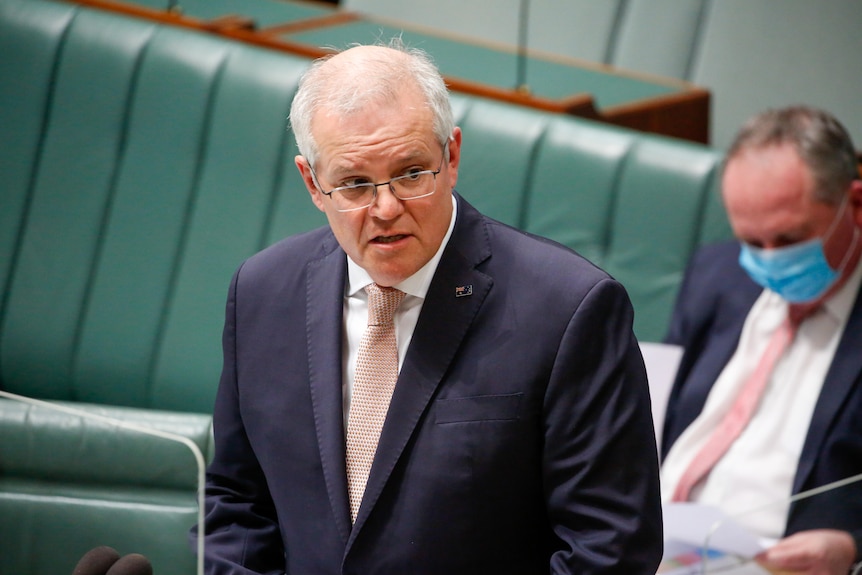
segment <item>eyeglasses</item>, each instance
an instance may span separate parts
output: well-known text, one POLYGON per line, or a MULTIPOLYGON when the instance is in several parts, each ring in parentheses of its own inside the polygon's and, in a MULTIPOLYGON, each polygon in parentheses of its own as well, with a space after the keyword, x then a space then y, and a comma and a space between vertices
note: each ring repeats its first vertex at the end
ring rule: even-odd
POLYGON ((434 194, 436 190, 436 176, 441 171, 447 155, 448 141, 444 147, 440 165, 437 170, 412 170, 402 175, 393 178, 386 182, 378 183, 366 182, 336 187, 328 191, 324 191, 314 170, 309 164, 315 183, 322 193, 332 198, 337 212, 348 212, 363 209, 372 205, 376 199, 378 187, 388 185, 390 190, 395 197, 402 201, 407 201, 427 197, 434 194))

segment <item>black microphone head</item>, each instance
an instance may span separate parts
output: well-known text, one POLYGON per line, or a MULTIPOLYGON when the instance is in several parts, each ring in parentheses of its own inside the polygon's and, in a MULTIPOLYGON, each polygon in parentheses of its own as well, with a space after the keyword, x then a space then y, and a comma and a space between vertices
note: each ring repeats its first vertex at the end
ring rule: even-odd
POLYGON ((99 546, 85 553, 76 565, 72 575, 106 575, 108 571, 120 558, 119 553, 111 547, 105 546, 99 546))
POLYGON ((144 555, 133 553, 124 556, 117 561, 108 571, 105 575, 153 575, 153 571, 151 563, 144 555))

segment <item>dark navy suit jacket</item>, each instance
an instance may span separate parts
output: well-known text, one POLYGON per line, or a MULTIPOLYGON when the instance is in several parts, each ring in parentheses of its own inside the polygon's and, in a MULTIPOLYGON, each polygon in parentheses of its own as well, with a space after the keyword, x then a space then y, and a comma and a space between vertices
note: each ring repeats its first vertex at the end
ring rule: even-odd
POLYGON ((356 523, 351 527, 346 484, 342 394, 342 312, 347 258, 327 228, 290 238, 249 259, 237 272, 230 287, 224 335, 224 368, 214 413, 215 457, 208 471, 206 552, 209 574, 237 573, 450 575, 555 573, 653 575, 661 556, 662 536, 657 463, 644 365, 631 330, 632 307, 621 285, 568 249, 489 220, 459 197, 458 220, 435 274, 402 367, 356 523))
MULTIPOLYGON (((673 314, 667 342, 684 346, 685 350, 668 406, 664 428, 662 454, 666 455, 673 443, 701 411, 711 387, 735 351, 747 314, 762 291, 738 264, 739 245, 736 241, 705 247, 696 253, 687 269, 673 314)), ((794 494, 862 473, 862 301, 858 295, 816 405, 801 454, 792 488, 794 494)), ((786 534, 813 528, 835 528, 853 532, 859 544, 862 527, 862 482, 792 504, 786 527, 786 534)))

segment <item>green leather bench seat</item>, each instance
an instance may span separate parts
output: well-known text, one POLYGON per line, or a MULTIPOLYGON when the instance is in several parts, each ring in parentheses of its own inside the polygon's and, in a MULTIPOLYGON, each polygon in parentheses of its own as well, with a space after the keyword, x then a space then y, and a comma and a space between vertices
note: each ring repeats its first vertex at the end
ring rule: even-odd
POLYGON ((0 448, 4 473, 13 476, 35 475, 52 481, 89 484, 108 483, 113 485, 171 490, 196 490, 198 478, 194 457, 186 445, 113 425, 109 419, 120 420, 132 426, 140 426, 190 439, 204 454, 208 452, 210 441, 210 420, 208 415, 128 408, 103 405, 87 405, 80 402, 55 402, 58 407, 67 407, 92 415, 93 420, 79 415, 11 401, 0 402, 0 434, 4 439, 0 448))
MULTIPOLYGON (((0 388, 12 392, 48 399, 130 407, 121 417, 147 423, 158 410, 181 414, 175 430, 188 436, 183 418, 209 433, 209 416, 220 369, 220 333, 227 282, 240 260, 285 234, 322 225, 325 220, 305 198, 292 165, 293 141, 284 124, 296 83, 307 62, 205 35, 56 2, 1 0, 0 9, 0 178, 3 182, 0 237, 0 388)), ((195 522, 197 483, 183 479, 196 470, 189 451, 160 455, 151 441, 90 442, 95 449, 67 458, 66 428, 59 424, 35 448, 16 458, 12 447, 33 436, 27 420, 0 402, 0 574, 43 575, 70 572, 82 554, 99 544, 148 555, 158 574, 192 573, 195 561, 187 541, 188 528, 195 522), (160 460, 173 465, 156 474, 160 460)), ((116 437, 111 429, 91 434, 116 437)))
POLYGON ((93 541, 103 542, 125 553, 132 552, 144 553, 153 563, 155 573, 191 575, 195 573, 195 560, 184 543, 178 545, 177 536, 186 532, 197 516, 197 502, 186 493, 160 491, 151 489, 108 489, 97 484, 74 489, 65 484, 55 485, 49 482, 36 483, 30 479, 19 480, 2 477, 0 481, 0 534, 4 556, 0 568, 4 574, 46 574, 65 575, 70 573, 84 552, 96 546, 93 541))
MULTIPOLYGON (((197 34, 82 8, 63 30, 62 48, 47 69, 45 107, 38 115, 49 120, 41 135, 37 171, 8 194, 26 198, 14 265, 14 276, 8 280, 0 347, 4 389, 45 397, 156 408, 209 412, 218 371, 220 316, 210 312, 223 308, 225 281, 241 260, 283 233, 314 227, 325 222, 310 202, 280 201, 282 186, 302 190, 292 167, 292 140, 284 125, 295 83, 308 62, 197 34)), ((49 2, 7 2, 3 5, 25 11, 49 2)), ((34 33, 19 51, 37 43, 34 33)), ((65 19, 69 6, 55 3, 65 19)))
MULTIPOLYGON (((189 526, 197 520, 198 467, 189 446, 91 420, 21 403, 0 400, 0 547, 0 573, 18 574, 41 573, 70 573, 77 557, 101 543, 151 556, 159 573, 194 573, 195 559, 182 542, 189 526)), ((57 405, 187 438, 204 454, 211 450, 210 416, 61 402, 57 405)))
POLYGON ((503 104, 464 98, 465 106, 460 106, 456 105, 464 135, 464 141, 458 187, 468 199, 487 214, 522 229, 562 242, 586 256, 623 282, 636 306, 635 332, 642 341, 659 341, 663 336, 682 273, 693 248, 705 242, 726 238, 731 234, 717 191, 722 154, 698 145, 555 116, 503 104))
POLYGON ((729 237, 730 232, 717 189, 720 154, 686 142, 655 138, 644 138, 632 132, 579 123, 556 122, 549 129, 536 154, 523 227, 540 235, 552 237, 577 250, 612 274, 624 284, 636 306, 635 331, 641 341, 659 341, 663 336, 683 270, 694 246, 729 237))
MULTIPOLYGON (((203 33, 53 0, 0 0, 0 305, 0 389, 61 402, 181 434, 209 454, 210 413, 221 366, 220 338, 226 290, 233 271, 245 257, 285 236, 323 225, 326 219, 312 205, 292 161, 297 152, 287 122, 290 100, 309 61, 203 33)), ((458 94, 452 101, 465 141, 458 189, 481 210, 511 225, 555 239, 584 253, 623 281, 633 297, 638 338, 651 341, 662 337, 685 261, 698 244, 730 234, 715 192, 721 154, 706 147, 458 94)), ((196 516, 196 468, 188 450, 175 444, 0 399, 0 574, 45 575, 70 572, 83 553, 99 544, 148 555, 159 575, 190 575, 195 562, 186 535, 196 516)))

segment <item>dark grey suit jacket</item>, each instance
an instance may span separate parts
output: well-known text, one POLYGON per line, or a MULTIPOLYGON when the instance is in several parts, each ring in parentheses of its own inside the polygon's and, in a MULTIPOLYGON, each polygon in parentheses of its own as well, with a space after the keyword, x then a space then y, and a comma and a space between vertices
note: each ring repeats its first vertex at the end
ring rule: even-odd
POLYGON ((249 259, 237 272, 230 288, 224 335, 224 369, 215 407, 215 458, 208 471, 206 552, 209 574, 237 573, 450 575, 555 573, 653 575, 661 555, 662 538, 656 455, 644 366, 631 328, 633 308, 619 283, 568 249, 485 218, 459 196, 458 221, 435 274, 404 361, 356 524, 351 527, 347 499, 342 401, 342 315, 347 258, 327 228, 290 238, 249 259))

